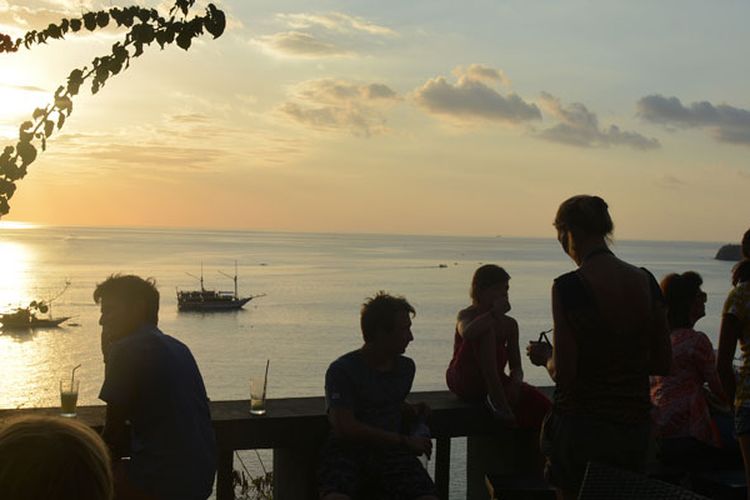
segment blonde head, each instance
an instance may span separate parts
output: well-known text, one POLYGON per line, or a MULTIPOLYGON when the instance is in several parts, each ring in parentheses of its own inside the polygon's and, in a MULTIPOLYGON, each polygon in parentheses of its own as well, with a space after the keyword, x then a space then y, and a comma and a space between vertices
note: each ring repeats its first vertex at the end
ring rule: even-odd
POLYGON ((0 423, 0 497, 4 500, 62 500, 66 499, 89 500, 113 500, 113 483, 109 452, 101 437, 93 430, 79 421, 57 417, 23 417, 0 423))

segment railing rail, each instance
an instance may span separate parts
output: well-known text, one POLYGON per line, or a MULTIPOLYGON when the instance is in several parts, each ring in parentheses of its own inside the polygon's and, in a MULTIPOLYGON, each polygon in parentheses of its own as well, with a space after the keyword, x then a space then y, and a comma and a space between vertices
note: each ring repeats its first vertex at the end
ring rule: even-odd
MULTIPOLYGON (((300 398, 272 399, 267 401, 267 413, 263 416, 251 416, 249 400, 211 401, 210 407, 217 440, 218 456, 216 491, 216 500, 230 500, 234 498, 233 480, 234 450, 274 449, 274 498, 278 500, 307 498, 314 494, 316 451, 329 430, 323 397, 304 397, 300 398)), ((440 498, 448 498, 451 438, 465 436, 479 436, 497 433, 498 426, 481 406, 468 404, 461 401, 448 391, 413 392, 408 399, 413 402, 425 402, 431 407, 432 413, 429 424, 435 443, 435 480, 440 498)), ((96 429, 102 429, 105 416, 105 406, 86 406, 78 408, 78 419, 96 429)), ((0 421, 11 417, 25 415, 58 415, 59 408, 34 408, 35 409, 0 410, 0 421)), ((467 458, 467 473, 471 474, 472 456, 467 458)), ((469 484, 469 497, 477 497, 469 484)))

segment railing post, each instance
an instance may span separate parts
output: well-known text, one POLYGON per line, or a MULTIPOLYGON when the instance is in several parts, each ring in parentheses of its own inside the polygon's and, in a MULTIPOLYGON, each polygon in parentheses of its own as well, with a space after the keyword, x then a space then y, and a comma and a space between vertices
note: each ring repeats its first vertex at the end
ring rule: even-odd
POLYGON ((273 453, 273 500, 301 500, 318 498, 316 478, 317 448, 312 447, 288 448, 274 448, 273 453))
POLYGON ((217 459, 216 500, 234 500, 233 470, 234 460, 234 450, 230 449, 218 449, 217 459))
POLYGON ((445 499, 449 499, 450 467, 451 438, 436 438, 435 466, 435 480, 438 498, 445 499))

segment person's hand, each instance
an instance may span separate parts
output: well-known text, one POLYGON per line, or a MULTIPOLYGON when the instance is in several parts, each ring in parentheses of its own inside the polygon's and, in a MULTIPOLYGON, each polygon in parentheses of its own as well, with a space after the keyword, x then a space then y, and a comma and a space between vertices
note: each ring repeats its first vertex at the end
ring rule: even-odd
POLYGON ((509 300, 507 296, 498 298, 493 304, 492 311, 493 317, 498 318, 503 316, 510 311, 511 307, 509 300))
POLYGON ((430 459, 432 451, 432 442, 430 438, 414 436, 405 436, 405 443, 408 450, 412 452, 418 456, 425 455, 430 459))
POLYGON ((534 366, 547 366, 547 363, 552 356, 552 346, 545 342, 539 342, 531 341, 527 347, 527 355, 534 366))

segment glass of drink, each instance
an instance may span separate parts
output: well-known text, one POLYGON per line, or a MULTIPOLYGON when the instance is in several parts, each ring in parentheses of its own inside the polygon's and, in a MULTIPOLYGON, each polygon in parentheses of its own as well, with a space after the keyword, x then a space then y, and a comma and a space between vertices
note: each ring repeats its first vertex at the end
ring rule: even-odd
POLYGON ((250 381, 250 392, 251 406, 250 413, 254 415, 264 415, 266 412, 266 377, 261 374, 255 376, 251 376, 250 381))
POLYGON ((79 389, 79 380, 66 377, 60 380, 61 417, 75 417, 76 415, 77 404, 79 389))

